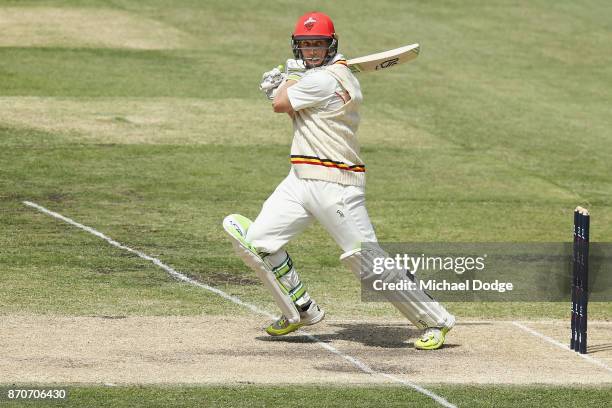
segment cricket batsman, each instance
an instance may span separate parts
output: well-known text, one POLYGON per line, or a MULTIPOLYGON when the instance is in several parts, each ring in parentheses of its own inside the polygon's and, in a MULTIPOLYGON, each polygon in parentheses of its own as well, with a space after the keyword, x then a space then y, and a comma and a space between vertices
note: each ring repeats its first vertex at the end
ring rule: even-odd
MULTIPOLYGON (((366 167, 360 153, 357 132, 360 120, 359 108, 363 100, 359 82, 347 66, 346 60, 338 51, 338 40, 332 20, 325 13, 310 12, 298 18, 291 40, 294 59, 288 60, 284 66, 264 73, 260 87, 272 101, 274 112, 288 114, 293 123, 293 138, 290 157, 291 169, 287 176, 264 203, 260 213, 254 221, 237 214, 227 216, 223 223, 237 253, 256 273, 272 296, 282 313, 281 317, 265 329, 270 336, 286 335, 306 325, 313 325, 324 319, 325 313, 308 292, 299 277, 294 261, 283 247, 317 219, 343 250, 340 260, 359 278, 366 281, 373 277, 367 273, 374 258, 387 255, 376 243, 377 239, 366 209, 365 198, 366 167), (368 249, 362 248, 362 243, 370 243, 368 249)), ((425 292, 416 290, 393 297, 390 301, 407 319, 425 332, 415 343, 417 349, 438 349, 444 344, 445 336, 455 323, 455 318, 425 292)))

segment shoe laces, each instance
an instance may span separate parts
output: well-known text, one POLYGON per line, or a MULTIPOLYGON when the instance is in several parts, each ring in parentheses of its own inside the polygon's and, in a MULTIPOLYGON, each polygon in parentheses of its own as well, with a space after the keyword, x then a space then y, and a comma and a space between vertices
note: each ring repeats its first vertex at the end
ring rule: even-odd
POLYGON ((286 325, 287 321, 286 317, 283 314, 276 323, 278 327, 284 327, 286 325))
POLYGON ((432 338, 437 338, 437 337, 439 333, 439 329, 437 328, 427 328, 425 332, 423 334, 421 338, 422 341, 427 341, 431 339, 432 338))

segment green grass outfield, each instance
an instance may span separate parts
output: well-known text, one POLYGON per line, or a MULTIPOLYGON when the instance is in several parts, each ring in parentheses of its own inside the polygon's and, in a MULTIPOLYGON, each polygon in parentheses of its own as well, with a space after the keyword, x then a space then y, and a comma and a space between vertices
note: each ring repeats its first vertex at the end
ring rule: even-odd
MULTIPOLYGON (((401 387, 385 386, 378 387, 332 386, 328 387, 312 386, 277 387, 265 386, 213 386, 201 387, 185 386, 179 388, 161 387, 68 387, 68 398, 64 401, 54 403, 0 402, 1 406, 7 408, 27 406, 98 407, 182 407, 186 408, 199 407, 272 407, 276 406, 299 407, 345 407, 349 408, 372 407, 408 407, 412 406, 426 408, 440 406, 428 398, 401 387)), ((429 388, 434 392, 444 395, 459 406, 482 408, 495 406, 500 407, 591 407, 596 408, 609 406, 605 401, 609 399, 609 390, 589 387, 581 388, 549 387, 469 386, 459 387, 440 386, 429 388)))
MULTIPOLYGON (((232 315, 247 312, 211 294, 175 281, 150 263, 112 248, 94 237, 24 206, 22 200, 34 201, 159 259, 184 273, 272 311, 273 304, 254 276, 234 257, 220 224, 224 216, 235 211, 255 218, 262 203, 287 173, 291 132, 288 118, 275 114, 257 88, 262 73, 290 57, 289 34, 297 17, 307 10, 302 3, 283 1, 221 3, 213 1, 31 1, 0 0, 0 15, 21 10, 23 22, 40 29, 18 33, 9 25, 0 41, 0 314, 119 315, 232 315), (77 15, 75 32, 55 36, 38 20, 56 9, 77 15), (101 40, 91 36, 101 9, 132 24, 129 33, 99 31, 101 40), (158 32, 174 42, 164 48, 136 46, 158 32)), ((422 43, 422 53, 415 62, 386 72, 360 76, 364 97, 360 138, 368 170, 367 205, 380 241, 559 242, 570 240, 572 208, 586 205, 593 214, 592 241, 612 242, 612 116, 608 113, 612 97, 611 4, 607 1, 539 1, 407 2, 382 1, 310 2, 307 7, 330 13, 340 34, 340 51, 352 58, 414 42, 422 43)), ((339 263, 340 250, 317 225, 288 246, 310 291, 333 317, 399 316, 390 306, 360 303, 358 282, 339 263)), ((73 400, 84 406, 104 399, 111 406, 136 406, 143 397, 154 407, 202 400, 222 406, 272 404, 277 389, 264 387, 163 389, 153 388, 84 388, 75 390, 73 400)), ((461 406, 572 406, 587 398, 591 407, 610 398, 611 389, 480 387, 442 386, 433 390, 461 406)), ((568 303, 472 303, 449 305, 460 318, 509 319, 569 319, 568 303)), ((313 388, 313 405, 325 406, 326 396, 353 406, 377 405, 388 392, 391 407, 406 398, 427 405, 425 398, 404 389, 374 388, 313 388)), ((608 321, 612 316, 612 302, 591 305, 591 318, 608 321)))

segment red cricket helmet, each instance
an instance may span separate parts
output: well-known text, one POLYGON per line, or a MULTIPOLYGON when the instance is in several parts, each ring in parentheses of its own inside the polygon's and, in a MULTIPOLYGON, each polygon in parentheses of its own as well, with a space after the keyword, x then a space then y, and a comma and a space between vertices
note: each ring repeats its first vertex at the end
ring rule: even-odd
POLYGON ((333 22, 329 16, 321 12, 314 11, 305 14, 298 19, 292 37, 292 48, 295 59, 301 59, 300 51, 298 45, 299 40, 324 39, 329 40, 328 45, 328 52, 324 64, 330 61, 336 54, 338 45, 338 41, 333 22))

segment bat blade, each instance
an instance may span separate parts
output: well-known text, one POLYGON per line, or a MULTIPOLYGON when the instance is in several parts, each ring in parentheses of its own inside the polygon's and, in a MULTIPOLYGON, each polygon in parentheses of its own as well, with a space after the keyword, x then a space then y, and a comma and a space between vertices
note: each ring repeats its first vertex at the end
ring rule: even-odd
POLYGON ((347 60, 347 64, 353 73, 375 71, 387 69, 413 60, 419 55, 420 49, 420 44, 417 43, 402 47, 374 54, 347 60))

